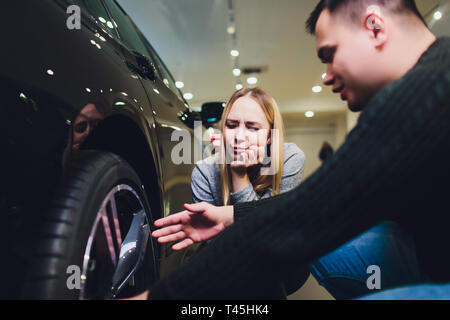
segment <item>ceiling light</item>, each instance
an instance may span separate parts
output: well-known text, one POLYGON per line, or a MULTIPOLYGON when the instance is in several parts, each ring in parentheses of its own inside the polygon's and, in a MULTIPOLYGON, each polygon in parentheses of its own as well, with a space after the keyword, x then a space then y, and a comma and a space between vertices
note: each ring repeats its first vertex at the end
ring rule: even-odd
POLYGON ((258 83, 258 79, 255 77, 250 77, 247 79, 247 83, 250 85, 254 85, 258 83))
POLYGON ((322 79, 326 79, 325 78, 327 74, 325 73, 322 74, 322 79))
POLYGON ((185 93, 184 96, 185 99, 188 100, 192 100, 193 98, 193 94, 191 93, 185 93))
POLYGON ((235 26, 236 25, 232 24, 228 26, 227 29, 227 33, 231 35, 233 35, 236 31, 235 26))
POLYGON ((50 69, 48 71, 47 69, 47 74, 53 76, 54 75, 54 71, 50 69))
POLYGON ((237 50, 231 50, 230 55, 234 57, 238 57, 239 55, 239 51, 237 50))
POLYGON ((233 74, 234 76, 239 77, 241 74, 241 70, 239 68, 235 68, 234 70, 233 68, 233 74))
POLYGON ((113 26, 112 22, 109 21, 105 24, 111 29, 115 28, 114 27, 114 24, 113 26))
POLYGON ((180 81, 178 81, 175 83, 176 87, 180 89, 184 87, 184 83, 180 81))
POLYGON ((322 91, 322 87, 320 86, 315 86, 312 88, 312 92, 315 93, 320 93, 322 91))
POLYGON ((309 111, 305 112, 305 117, 310 118, 314 117, 314 115, 315 115, 313 111, 309 111))
POLYGON ((100 17, 97 19, 103 23, 106 23, 106 21, 103 17, 100 17))
POLYGON ((434 14, 434 16, 433 16, 435 20, 440 20, 442 17, 442 13, 440 11, 436 11, 434 14))
POLYGON ((240 90, 244 87, 243 86, 242 84, 237 84, 235 88, 237 89, 235 90, 240 90))

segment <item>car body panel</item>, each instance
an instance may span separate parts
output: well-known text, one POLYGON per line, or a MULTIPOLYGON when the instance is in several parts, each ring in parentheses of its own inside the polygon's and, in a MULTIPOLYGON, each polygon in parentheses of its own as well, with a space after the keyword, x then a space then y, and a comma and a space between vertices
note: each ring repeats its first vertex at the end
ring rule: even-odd
POLYGON ((57 186, 62 181, 71 161, 75 161, 77 150, 94 147, 108 149, 103 137, 125 137, 118 143, 128 144, 128 148, 112 149, 133 165, 138 164, 141 171, 152 171, 144 174, 142 179, 149 198, 158 202, 159 208, 157 216, 182 210, 184 202, 191 202, 190 177, 194 163, 175 165, 171 160, 171 149, 179 142, 171 140, 172 134, 179 130, 185 130, 193 136, 193 126, 181 116, 191 114, 179 93, 169 89, 158 72, 156 79, 151 80, 138 73, 134 67, 139 67, 136 58, 120 40, 120 31, 106 29, 84 10, 81 30, 70 30, 66 25, 68 15, 66 11, 68 5, 76 2, 59 0, 42 2, 23 0, 3 3, 0 7, 6 13, 0 23, 0 27, 4 30, 2 40, 5 45, 0 54, 2 63, 0 70, 0 148, 2 155, 0 165, 0 174, 2 181, 0 188, 0 224, 3 243, 7 249, 8 263, 2 263, 1 271, 17 278, 4 288, 0 296, 15 297, 20 295, 20 279, 25 272, 28 260, 32 252, 30 241, 34 236, 41 217, 45 213, 57 186), (74 131, 75 125, 80 124, 84 118, 89 117, 88 113, 95 115, 94 119, 87 119, 88 129, 84 137, 74 131), (131 126, 142 138, 129 140, 131 126), (132 154, 120 154, 120 150, 132 150, 132 154))

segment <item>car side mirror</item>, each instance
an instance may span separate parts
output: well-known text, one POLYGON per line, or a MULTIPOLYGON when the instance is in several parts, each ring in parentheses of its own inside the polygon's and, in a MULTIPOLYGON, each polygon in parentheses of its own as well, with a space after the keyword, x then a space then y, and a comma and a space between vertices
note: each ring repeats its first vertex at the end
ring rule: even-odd
POLYGON ((219 122, 221 119, 223 111, 226 105, 226 103, 222 102, 207 102, 202 105, 201 116, 202 122, 205 127, 210 127, 214 124, 219 122))

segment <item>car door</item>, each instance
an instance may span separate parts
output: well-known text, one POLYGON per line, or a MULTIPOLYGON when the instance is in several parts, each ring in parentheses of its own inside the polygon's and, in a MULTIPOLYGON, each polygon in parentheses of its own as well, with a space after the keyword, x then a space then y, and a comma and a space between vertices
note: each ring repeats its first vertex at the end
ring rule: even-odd
MULTIPOLYGON (((63 167, 73 150, 72 137, 77 117, 88 104, 99 98, 105 107, 96 120, 105 120, 113 113, 121 113, 136 119, 140 108, 151 115, 148 119, 148 126, 153 127, 153 114, 147 101, 148 97, 138 78, 129 69, 124 60, 121 48, 116 39, 115 27, 107 16, 100 0, 91 0, 89 10, 80 1, 64 0, 47 1, 22 1, 2 2, 2 11, 6 13, 1 21, 2 30, 10 30, 1 34, 5 45, 1 53, 2 61, 0 76, 2 103, 2 120, 0 126, 2 151, 2 181, 6 187, 1 189, 0 204, 2 233, 6 239, 3 243, 10 261, 6 267, 9 281, 5 286, 8 296, 19 296, 23 279, 28 270, 28 264, 35 253, 36 234, 41 232, 41 224, 64 177, 63 167), (76 4, 81 8, 81 24, 79 29, 70 29, 66 23, 70 16, 67 12, 68 7, 76 4), (120 102, 116 105, 103 103, 110 100, 120 102)), ((87 122, 86 132, 90 131, 92 122, 87 122)))
MULTIPOLYGON (((181 93, 176 87, 172 76, 164 64, 148 42, 122 8, 113 0, 103 0, 106 4, 124 46, 124 55, 130 64, 139 65, 139 60, 147 59, 151 66, 156 68, 155 77, 142 77, 142 83, 147 93, 152 107, 155 123, 155 130, 158 141, 158 155, 162 178, 163 202, 163 212, 164 216, 184 210, 183 203, 192 203, 192 196, 190 182, 195 160, 201 159, 203 149, 201 120, 199 114, 191 112, 181 93), (194 133, 195 120, 199 120, 195 129, 196 135, 194 133)), ((162 277, 184 262, 186 258, 195 252, 198 246, 193 246, 187 250, 176 252, 172 251, 169 245, 161 245, 161 262, 160 269, 162 277)))
POLYGON ((164 216, 184 209, 182 204, 192 201, 190 179, 194 163, 193 155, 194 149, 193 136, 193 124, 191 120, 193 116, 175 85, 172 77, 146 40, 123 9, 113 0, 104 0, 124 46, 124 55, 128 63, 139 66, 144 58, 156 69, 155 77, 142 77, 142 83, 150 101, 155 122, 155 130, 159 144, 158 150, 161 169, 164 207, 164 216), (174 149, 181 142, 185 143, 192 155, 189 160, 182 163, 172 157, 174 149), (179 136, 189 137, 189 142, 179 136), (182 135, 176 132, 183 132, 182 135))

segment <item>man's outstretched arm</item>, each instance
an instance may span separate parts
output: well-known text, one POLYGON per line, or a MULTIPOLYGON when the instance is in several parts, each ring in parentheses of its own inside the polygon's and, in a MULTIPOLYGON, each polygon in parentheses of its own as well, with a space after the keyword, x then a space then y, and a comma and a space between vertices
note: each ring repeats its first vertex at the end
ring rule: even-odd
POLYGON ((450 109, 448 105, 448 83, 434 71, 421 68, 381 92, 366 109, 357 125, 344 144, 329 161, 299 187, 279 197, 254 203, 238 204, 234 206, 234 217, 243 216, 218 236, 212 243, 166 279, 155 284, 150 291, 150 298, 161 299, 263 298, 257 283, 281 280, 283 275, 334 249, 388 216, 390 203, 398 198, 399 190, 406 190, 411 184, 411 172, 420 172, 430 158, 427 152, 446 145, 450 138, 450 109), (421 79, 419 84, 407 79, 421 79), (421 90, 412 90, 415 86, 421 90))
POLYGON ((186 210, 168 216, 155 221, 154 226, 162 228, 153 232, 152 236, 158 239, 159 243, 177 242, 171 246, 173 250, 181 250, 193 244, 211 239, 231 225, 234 221, 233 207, 229 206, 217 207, 204 202, 193 204, 184 204, 186 210))

